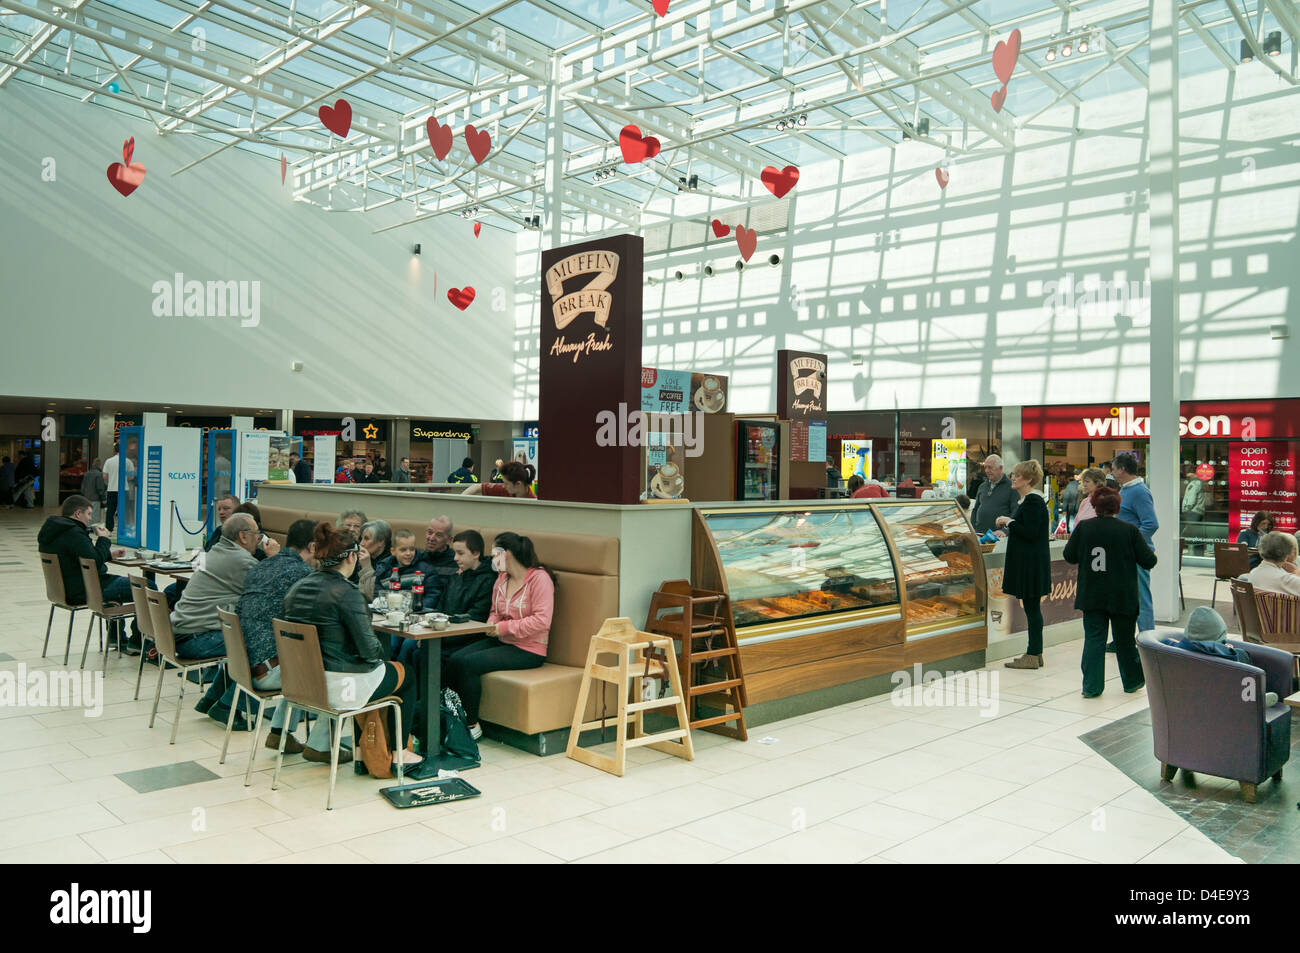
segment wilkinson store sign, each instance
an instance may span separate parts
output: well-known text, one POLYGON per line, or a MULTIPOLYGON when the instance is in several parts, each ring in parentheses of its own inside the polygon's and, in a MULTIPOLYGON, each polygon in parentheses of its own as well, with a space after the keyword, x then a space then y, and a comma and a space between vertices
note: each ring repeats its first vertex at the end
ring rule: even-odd
MULTIPOLYGON (((1182 402, 1180 408, 1179 437, 1194 439, 1245 440, 1291 438, 1300 436, 1300 400, 1281 400, 1270 400, 1182 402)), ((1116 405, 1079 405, 1026 407, 1022 409, 1022 437, 1027 440, 1147 440, 1150 436, 1149 404, 1120 404, 1116 405)))

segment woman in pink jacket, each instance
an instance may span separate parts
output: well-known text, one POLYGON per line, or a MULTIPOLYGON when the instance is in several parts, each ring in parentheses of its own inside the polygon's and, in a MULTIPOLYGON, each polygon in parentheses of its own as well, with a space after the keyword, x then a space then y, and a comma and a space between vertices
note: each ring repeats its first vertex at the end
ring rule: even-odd
POLYGON ((539 561, 530 538, 506 531, 496 537, 492 554, 492 567, 499 574, 493 589, 488 624, 494 626, 489 634, 457 651, 448 661, 446 683, 458 693, 465 707, 473 737, 477 740, 482 734, 479 719, 482 674, 494 671, 537 668, 544 664, 554 606, 554 583, 551 574, 539 561))
POLYGON ((1105 473, 1099 468, 1090 468, 1083 471, 1080 477, 1080 503, 1075 520, 1075 525, 1098 516, 1091 500, 1091 496, 1094 491, 1105 486, 1105 473))

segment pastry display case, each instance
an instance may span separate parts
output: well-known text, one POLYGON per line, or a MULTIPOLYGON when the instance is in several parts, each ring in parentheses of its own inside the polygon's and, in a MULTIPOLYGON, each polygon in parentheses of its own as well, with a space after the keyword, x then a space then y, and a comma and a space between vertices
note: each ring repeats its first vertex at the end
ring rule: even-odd
POLYGON ((789 621, 898 604, 899 596, 894 562, 880 525, 868 507, 791 507, 788 503, 778 507, 749 507, 704 511, 702 515, 718 551, 737 627, 789 621))
POLYGON ((987 602, 987 583, 980 548, 971 528, 951 500, 913 504, 881 503, 873 506, 888 531, 898 563, 906 600, 906 616, 909 627, 948 622, 972 615, 983 616, 987 602))

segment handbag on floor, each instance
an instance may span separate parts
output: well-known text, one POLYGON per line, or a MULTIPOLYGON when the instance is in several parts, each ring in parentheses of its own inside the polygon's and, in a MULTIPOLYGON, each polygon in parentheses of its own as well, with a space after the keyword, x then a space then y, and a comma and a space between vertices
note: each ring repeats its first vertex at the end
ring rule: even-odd
POLYGON ((386 729, 387 711, 382 709, 355 716, 356 743, 361 759, 372 777, 384 779, 393 777, 393 753, 388 742, 386 729))
POLYGON ((455 758, 467 763, 454 767, 476 767, 480 762, 479 748, 471 733, 467 719, 467 713, 459 696, 453 689, 445 688, 443 694, 441 705, 441 717, 442 731, 440 764, 449 768, 451 764, 444 764, 447 758, 455 758))

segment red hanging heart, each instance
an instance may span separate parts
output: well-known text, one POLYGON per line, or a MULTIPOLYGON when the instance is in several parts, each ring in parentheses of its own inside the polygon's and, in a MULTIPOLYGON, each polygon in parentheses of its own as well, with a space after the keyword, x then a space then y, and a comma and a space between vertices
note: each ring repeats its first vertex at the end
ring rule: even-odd
POLYGON ((481 230, 481 222, 475 222, 473 227, 473 231, 476 238, 479 237, 481 230))
POLYGON ((287 170, 287 159, 282 153, 280 161, 280 166, 282 185, 285 183, 287 170))
POLYGON ((999 90, 995 91, 991 94, 991 103, 996 113, 1002 110, 1007 94, 1007 86, 1003 85, 999 90))
POLYGON ((756 230, 752 229, 747 230, 743 225, 736 225, 735 230, 735 239, 742 258, 746 263, 756 250, 757 236, 756 230))
POLYGON ((782 170, 778 170, 774 167, 768 166, 762 172, 760 178, 769 191, 778 198, 782 198, 794 188, 799 178, 799 170, 793 166, 787 166, 782 170))
POLYGON ((949 172, 942 168, 936 168, 935 172, 936 178, 941 189, 945 189, 950 180, 949 172))
POLYGON ((711 225, 714 236, 719 238, 724 237, 730 233, 731 227, 722 223, 719 219, 713 219, 711 225))
POLYGON ((492 143, 490 134, 485 130, 477 130, 473 124, 467 124, 464 130, 464 135, 471 154, 477 163, 481 163, 487 156, 491 150, 492 143))
POLYGON ((1007 40, 998 42, 993 53, 992 62, 995 73, 1004 86, 1008 84, 1016 65, 1021 45, 1021 33, 1019 29, 1014 29, 1007 40))
POLYGON ((452 288, 448 291, 447 296, 450 302, 457 308, 462 311, 466 310, 475 298, 476 294, 474 287, 466 286, 464 289, 452 288))
POLYGON ((135 145, 134 136, 124 140, 122 153, 123 157, 123 163, 129 167, 132 161, 135 145))
POLYGON ((649 136, 643 137, 638 126, 629 124, 620 131, 619 144, 625 162, 629 164, 635 164, 656 156, 660 152, 661 144, 657 138, 649 136))
POLYGON ((652 0, 652 5, 657 15, 661 17, 666 16, 669 6, 670 0, 652 0))
POLYGON ((454 133, 450 125, 440 125, 434 116, 430 116, 426 122, 427 135, 436 157, 439 161, 444 160, 451 150, 454 138, 454 133))
POLYGON ((318 115, 323 125, 332 132, 342 138, 346 138, 350 130, 352 118, 352 109, 349 102, 345 99, 339 98, 333 107, 322 105, 318 111, 318 115))
POLYGON ((146 173, 146 167, 140 163, 134 163, 127 165, 115 162, 108 167, 107 174, 108 179, 115 189, 124 197, 128 196, 133 193, 144 180, 146 173))

